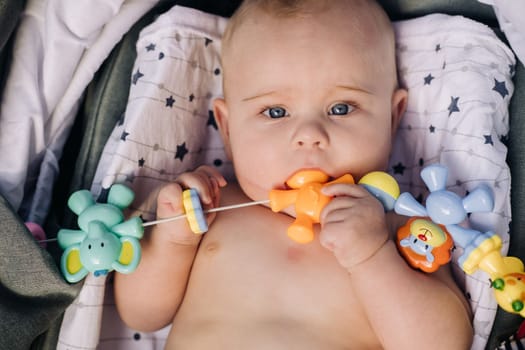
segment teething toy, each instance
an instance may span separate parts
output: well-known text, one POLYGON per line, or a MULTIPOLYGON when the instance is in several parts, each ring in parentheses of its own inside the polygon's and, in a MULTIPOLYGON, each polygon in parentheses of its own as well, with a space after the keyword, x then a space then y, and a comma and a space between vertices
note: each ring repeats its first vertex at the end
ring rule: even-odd
POLYGON ((191 230, 196 234, 202 234, 208 231, 208 227, 206 219, 204 215, 200 200, 197 191, 194 189, 190 189, 183 192, 183 204, 189 225, 191 230))
MULTIPOLYGON (((410 216, 427 216, 434 222, 442 226, 452 238, 455 244, 465 249, 458 260, 460 267, 469 275, 479 269, 485 272, 490 276, 495 297, 499 305, 508 312, 517 313, 525 317, 525 310, 524 303, 525 297, 524 266, 520 259, 513 257, 503 257, 500 252, 502 245, 500 237, 494 233, 489 231, 484 233, 459 226, 466 218, 468 213, 477 212, 484 212, 492 210, 494 205, 492 194, 487 186, 480 186, 463 198, 445 189, 448 169, 440 165, 434 164, 422 169, 421 177, 431 192, 426 201, 426 207, 417 202, 409 193, 402 193, 395 204, 395 211, 399 214, 410 216)), ((413 233, 411 237, 415 237, 411 244, 406 242, 406 235, 398 234, 398 245, 402 253, 407 259, 410 265, 423 270, 434 263, 433 256, 429 258, 428 251, 419 249, 426 241, 413 233)), ((447 240, 436 240, 436 246, 444 250, 448 249, 447 240)), ((434 271, 440 266, 431 266, 429 270, 434 271)), ((442 263, 435 261, 438 265, 442 263)))
POLYGON ((291 188, 288 190, 272 190, 269 195, 271 211, 278 212, 295 203, 295 209, 296 217, 294 222, 290 226, 287 231, 288 236, 295 241, 299 243, 307 243, 313 240, 313 223, 319 223, 320 218, 320 214, 325 205, 330 201, 330 197, 321 193, 321 189, 326 185, 336 183, 343 183, 354 184, 354 180, 352 176, 348 174, 344 175, 333 181, 327 182, 329 178, 326 174, 318 170, 304 170, 294 174, 286 181, 286 185, 291 188))
POLYGON ((67 281, 72 283, 77 282, 86 276, 89 272, 93 272, 95 276, 102 276, 113 270, 123 273, 132 273, 140 262, 141 252, 139 241, 143 235, 143 228, 141 219, 137 217, 124 221, 122 210, 131 204, 134 194, 130 189, 122 185, 116 184, 110 188, 107 203, 95 203, 90 192, 86 190, 81 190, 73 193, 68 200, 68 206, 78 217, 77 222, 80 230, 60 229, 57 236, 59 245, 65 250, 61 259, 61 269, 67 281))

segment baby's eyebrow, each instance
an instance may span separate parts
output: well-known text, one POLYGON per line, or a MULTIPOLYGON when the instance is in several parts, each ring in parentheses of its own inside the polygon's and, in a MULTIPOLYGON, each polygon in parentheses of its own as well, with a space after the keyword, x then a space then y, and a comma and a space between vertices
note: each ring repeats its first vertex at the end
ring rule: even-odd
POLYGON ((372 92, 365 89, 349 85, 336 85, 335 88, 338 89, 349 90, 363 93, 368 94, 372 94, 372 92))
POLYGON ((266 92, 262 93, 252 96, 244 98, 241 101, 245 102, 264 97, 269 96, 276 93, 275 91, 268 91, 270 92, 266 92))
MULTIPOLYGON (((333 88, 341 90, 348 90, 360 93, 371 95, 374 93, 363 88, 362 88, 350 85, 342 84, 338 85, 337 85, 333 88)), ((277 94, 277 91, 273 91, 264 92, 256 94, 256 95, 244 98, 240 101, 245 102, 277 94)))

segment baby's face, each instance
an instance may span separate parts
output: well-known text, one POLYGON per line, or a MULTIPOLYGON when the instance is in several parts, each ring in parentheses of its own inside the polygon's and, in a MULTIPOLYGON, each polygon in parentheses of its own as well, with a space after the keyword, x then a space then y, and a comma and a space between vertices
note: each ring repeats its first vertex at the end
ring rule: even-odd
POLYGON ((405 92, 394 92, 395 71, 389 70, 382 61, 392 59, 385 57, 384 50, 374 51, 374 38, 366 38, 354 30, 344 15, 325 13, 317 19, 286 19, 263 16, 242 25, 241 30, 235 34, 231 49, 225 61, 225 101, 217 100, 215 112, 226 144, 230 150, 238 182, 248 196, 255 200, 267 198, 269 189, 283 188, 286 180, 300 169, 321 169, 333 178, 349 172, 357 179, 371 171, 385 168, 389 154, 394 130, 398 121, 396 100, 404 105, 405 92))

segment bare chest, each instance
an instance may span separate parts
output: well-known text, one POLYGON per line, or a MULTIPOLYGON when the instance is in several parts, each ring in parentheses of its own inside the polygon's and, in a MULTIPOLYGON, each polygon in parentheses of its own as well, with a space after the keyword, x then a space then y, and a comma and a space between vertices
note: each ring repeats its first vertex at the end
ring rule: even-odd
POLYGON ((362 307, 355 298, 349 274, 338 264, 332 253, 320 246, 317 240, 308 244, 297 244, 286 236, 286 229, 293 219, 285 215, 273 213, 266 208, 257 207, 244 209, 218 216, 211 229, 204 237, 194 264, 185 297, 175 323, 198 324, 211 324, 218 322, 243 327, 257 325, 258 332, 266 325, 284 324, 319 336, 334 344, 355 343, 359 338, 367 336, 366 342, 373 338, 362 307))

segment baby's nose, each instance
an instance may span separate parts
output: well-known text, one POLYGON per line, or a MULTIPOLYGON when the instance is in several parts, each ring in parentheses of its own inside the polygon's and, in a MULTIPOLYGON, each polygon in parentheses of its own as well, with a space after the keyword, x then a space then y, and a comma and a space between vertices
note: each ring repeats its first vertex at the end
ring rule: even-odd
POLYGON ((313 146, 317 146, 317 147, 321 145, 321 142, 319 140, 315 141, 302 140, 298 140, 297 145, 302 147, 303 146, 309 146, 309 145, 313 146))
POLYGON ((319 122, 305 122, 298 126, 294 139, 294 142, 296 146, 301 148, 312 147, 320 148, 325 147, 328 143, 329 137, 326 128, 319 122))

